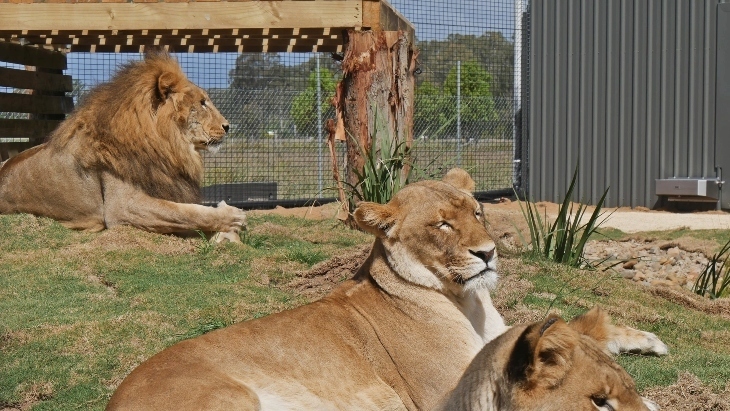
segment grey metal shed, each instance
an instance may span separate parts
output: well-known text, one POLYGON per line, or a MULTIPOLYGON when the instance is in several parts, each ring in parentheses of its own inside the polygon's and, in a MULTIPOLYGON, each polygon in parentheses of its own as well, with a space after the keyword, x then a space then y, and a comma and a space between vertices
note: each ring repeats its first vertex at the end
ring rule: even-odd
POLYGON ((579 163, 578 199, 596 204, 606 187, 610 187, 607 206, 655 207, 667 199, 708 201, 730 209, 730 185, 717 194, 723 168, 730 177, 730 73, 730 5, 716 0, 535 0, 530 3, 529 44, 529 82, 523 88, 523 108, 526 112, 529 135, 522 157, 527 169, 527 191, 533 200, 560 201, 566 192, 574 168, 579 163))

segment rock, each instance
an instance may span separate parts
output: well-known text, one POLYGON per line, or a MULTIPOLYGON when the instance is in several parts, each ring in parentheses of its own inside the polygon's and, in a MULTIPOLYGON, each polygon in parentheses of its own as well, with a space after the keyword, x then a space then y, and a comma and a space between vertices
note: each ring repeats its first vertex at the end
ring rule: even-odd
POLYGON ((637 282, 646 280, 646 276, 643 272, 639 271, 637 271, 636 273, 635 271, 633 278, 632 276, 632 280, 637 282))
POLYGON ((604 261, 600 266, 613 271, 622 277, 641 284, 672 287, 678 289, 682 288, 691 289, 698 276, 703 270, 708 260, 703 254, 696 252, 687 252, 676 246, 677 243, 628 240, 630 241, 592 241, 587 244, 585 250, 585 257, 596 263, 604 261))
POLYGON ((630 271, 626 270, 621 272, 622 277, 625 279, 631 280, 632 279, 635 277, 636 273, 635 271, 630 271))
POLYGON ((623 264, 623 268, 628 270, 629 269, 633 269, 636 265, 638 262, 638 260, 635 260, 633 259, 628 261, 623 264))
POLYGON ((657 287, 671 287, 675 284, 668 280, 664 280, 659 279, 650 281, 650 285, 657 287))

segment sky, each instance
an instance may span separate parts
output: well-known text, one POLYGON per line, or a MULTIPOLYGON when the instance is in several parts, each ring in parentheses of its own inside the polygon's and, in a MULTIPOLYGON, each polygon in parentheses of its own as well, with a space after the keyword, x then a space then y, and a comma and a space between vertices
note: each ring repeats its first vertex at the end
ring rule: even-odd
MULTIPOLYGON (((418 40, 443 40, 451 33, 480 35, 487 31, 501 31, 505 37, 512 39, 514 34, 515 1, 524 0, 391 0, 390 2, 395 8, 415 25, 418 40)), ((177 55, 183 69, 190 77, 192 81, 204 88, 228 87, 228 73, 235 63, 236 53, 220 53, 215 55, 193 53, 177 55)), ((89 87, 99 82, 106 81, 119 65, 131 59, 140 59, 139 54, 71 53, 68 56, 69 68, 66 72, 76 79, 82 79, 89 87)), ((285 64, 297 64, 309 59, 309 55, 290 55, 284 57, 285 64)))

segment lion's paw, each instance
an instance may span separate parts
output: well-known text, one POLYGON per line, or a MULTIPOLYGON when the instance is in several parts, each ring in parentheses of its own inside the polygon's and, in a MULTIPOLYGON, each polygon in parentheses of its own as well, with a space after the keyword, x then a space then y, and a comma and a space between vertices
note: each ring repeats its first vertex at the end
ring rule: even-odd
POLYGON ((217 231, 224 232, 238 232, 247 228, 247 218, 245 212, 239 208, 227 205, 224 200, 218 203, 217 208, 222 214, 221 228, 217 231))
POLYGON ((642 397, 642 400, 645 405, 649 410, 650 411, 659 411, 660 409, 659 405, 657 404, 653 401, 645 397, 642 397))
POLYGON ((219 244, 227 242, 236 243, 241 244, 242 242, 240 236, 238 232, 217 232, 212 236, 210 240, 212 243, 219 244))
POLYGON ((638 330, 628 327, 624 327, 624 331, 616 333, 608 344, 608 350, 615 354, 622 353, 631 353, 645 355, 653 355, 660 356, 667 355, 669 351, 667 345, 663 342, 654 334, 649 332, 638 330))

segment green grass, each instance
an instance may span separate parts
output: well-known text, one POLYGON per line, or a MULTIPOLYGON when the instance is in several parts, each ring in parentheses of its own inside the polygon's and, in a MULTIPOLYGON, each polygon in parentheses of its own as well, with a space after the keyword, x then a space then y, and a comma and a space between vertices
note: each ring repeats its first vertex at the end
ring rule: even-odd
MULTIPOLYGON (((102 410, 113 390, 135 365, 171 344, 240 321, 256 318, 303 304, 308 301, 287 286, 298 270, 305 270, 320 261, 356 250, 371 241, 370 236, 345 228, 336 220, 315 221, 291 217, 251 215, 243 246, 230 244, 205 250, 199 237, 186 239, 152 234, 129 228, 89 234, 68 230, 50 220, 21 215, 0 217, 0 408, 26 406, 33 410, 102 410)), ((624 356, 618 360, 634 376, 640 389, 675 383, 679 371, 689 371, 717 390, 730 380, 730 347, 726 343, 730 320, 685 308, 648 292, 645 288, 603 273, 582 271, 546 261, 506 257, 501 259, 503 277, 526 279, 533 285, 529 291, 511 296, 502 308, 507 312, 523 306, 542 315, 552 308, 568 319, 599 303, 608 309, 617 322, 656 332, 670 347, 671 355, 663 358, 624 356)), ((684 232, 682 236, 696 235, 702 239, 728 238, 730 232, 684 232)), ((655 237, 671 239, 677 232, 651 234, 655 237)), ((612 231, 617 238, 626 234, 612 231)))
POLYGON ((201 238, 182 239, 152 234, 129 228, 94 234, 71 231, 50 220, 21 215, 0 217, 0 408, 33 404, 32 410, 102 410, 114 386, 141 360, 176 342, 240 321, 259 317, 302 304, 305 300, 284 286, 298 271, 369 241, 364 234, 346 229, 334 221, 306 221, 298 218, 250 217, 250 231, 246 236, 247 246, 225 245, 201 253, 201 238), (256 228, 265 227, 276 232, 272 234, 256 228), (262 274, 270 280, 261 281, 262 274))
MULTIPOLYGON (((219 153, 204 153, 206 171, 204 185, 237 182, 278 182, 278 199, 307 199, 323 197, 337 197, 332 174, 331 162, 326 144, 313 140, 249 140, 232 138, 228 140, 219 153), (319 192, 320 182, 324 192, 319 192)), ((498 190, 512 187, 513 145, 511 140, 481 140, 458 145, 453 141, 431 139, 416 141, 411 152, 416 169, 422 170, 424 175, 434 174, 440 177, 447 169, 457 166, 468 170, 474 180, 478 182, 477 191, 498 190), (454 164, 459 152, 462 164, 454 164)), ((338 143, 338 159, 344 159, 344 143, 338 143)), ((414 174, 412 181, 419 176, 414 174)))

